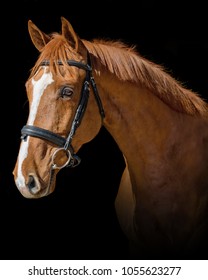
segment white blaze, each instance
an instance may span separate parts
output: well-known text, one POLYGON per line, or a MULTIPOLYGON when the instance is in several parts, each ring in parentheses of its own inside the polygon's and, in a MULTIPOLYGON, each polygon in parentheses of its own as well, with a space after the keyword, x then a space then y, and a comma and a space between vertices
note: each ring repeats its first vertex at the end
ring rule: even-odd
MULTIPOLYGON (((30 111, 27 124, 32 126, 35 120, 39 105, 42 96, 44 92, 48 85, 49 85, 54 81, 52 77, 52 73, 47 73, 46 69, 48 68, 46 67, 45 66, 44 72, 41 78, 40 79, 36 81, 37 80, 32 79, 33 90, 31 108, 30 106, 30 111)), ((22 165, 28 154, 29 138, 29 136, 27 140, 28 141, 22 141, 20 149, 18 159, 18 167, 16 183, 19 188, 24 187, 25 185, 25 179, 22 173, 22 165)))

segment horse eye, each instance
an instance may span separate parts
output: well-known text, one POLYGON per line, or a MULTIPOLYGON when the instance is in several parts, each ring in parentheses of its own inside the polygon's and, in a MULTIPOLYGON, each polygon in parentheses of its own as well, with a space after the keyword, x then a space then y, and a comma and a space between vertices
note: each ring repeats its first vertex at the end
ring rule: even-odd
POLYGON ((69 87, 65 87, 61 89, 60 96, 63 98, 70 98, 71 97, 73 93, 73 89, 69 87))

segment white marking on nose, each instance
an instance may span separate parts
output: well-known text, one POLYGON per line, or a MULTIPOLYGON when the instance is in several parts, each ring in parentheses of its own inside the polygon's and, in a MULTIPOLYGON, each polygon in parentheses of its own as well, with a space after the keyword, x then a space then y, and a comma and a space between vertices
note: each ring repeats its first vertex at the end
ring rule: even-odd
MULTIPOLYGON (((37 80, 32 79, 33 90, 32 101, 30 109, 30 111, 27 124, 32 126, 35 120, 39 105, 42 96, 46 88, 54 81, 51 72, 47 73, 47 68, 49 67, 44 67, 44 72, 42 76, 39 80, 35 81, 37 80)), ((18 158, 18 167, 16 183, 19 188, 24 187, 25 187, 25 179, 22 172, 22 165, 24 161, 27 157, 28 153, 29 141, 29 136, 27 140, 22 142, 21 145, 18 158)))

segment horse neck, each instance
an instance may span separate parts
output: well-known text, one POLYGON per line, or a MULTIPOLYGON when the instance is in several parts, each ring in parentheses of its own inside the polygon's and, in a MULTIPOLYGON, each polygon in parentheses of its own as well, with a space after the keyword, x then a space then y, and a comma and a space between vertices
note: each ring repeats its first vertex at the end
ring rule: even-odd
POLYGON ((150 145, 159 140, 158 138, 165 137, 169 134, 170 128, 170 124, 176 116, 171 109, 152 93, 138 84, 137 85, 127 81, 121 81, 115 77, 111 77, 113 75, 107 72, 96 77, 102 101, 103 102, 106 116, 104 120, 104 126, 112 136, 127 159, 132 158, 132 154, 141 149, 144 151, 148 141, 150 145))

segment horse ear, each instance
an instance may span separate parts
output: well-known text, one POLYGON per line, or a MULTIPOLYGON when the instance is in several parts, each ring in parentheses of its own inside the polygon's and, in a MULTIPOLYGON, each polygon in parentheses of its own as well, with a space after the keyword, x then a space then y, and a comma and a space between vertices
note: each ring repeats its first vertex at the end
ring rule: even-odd
POLYGON ((46 44, 51 40, 50 36, 49 36, 43 32, 30 20, 28 22, 28 30, 32 41, 35 47, 40 51, 41 51, 46 44))
POLYGON ((62 34, 72 46, 76 51, 81 53, 82 50, 84 46, 82 42, 79 38, 77 34, 75 32, 71 24, 63 17, 61 17, 62 25, 62 34))

